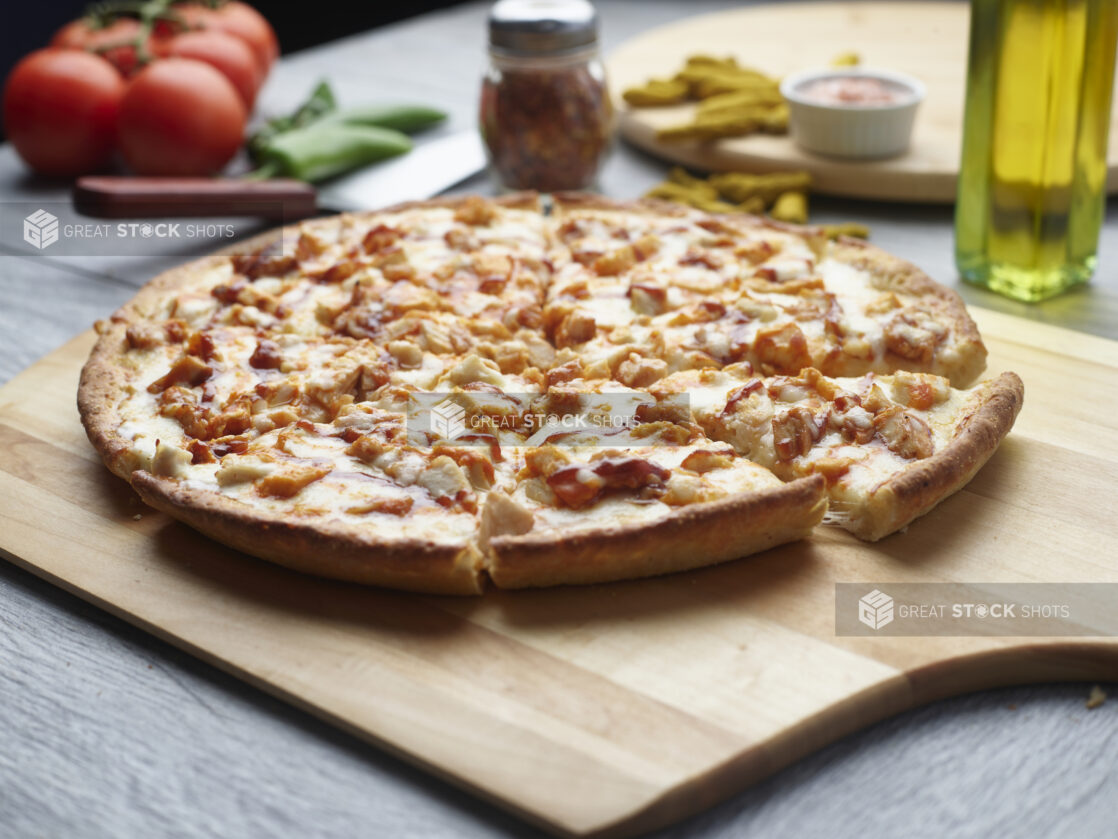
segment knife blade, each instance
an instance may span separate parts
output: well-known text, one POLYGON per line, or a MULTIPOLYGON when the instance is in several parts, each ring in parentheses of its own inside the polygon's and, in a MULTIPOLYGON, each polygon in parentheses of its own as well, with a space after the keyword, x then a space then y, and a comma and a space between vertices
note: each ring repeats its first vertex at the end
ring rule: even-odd
POLYGON ((290 221, 331 210, 350 211, 368 209, 432 197, 484 169, 487 160, 478 132, 469 130, 422 142, 406 155, 375 164, 315 187, 293 179, 254 180, 231 178, 178 178, 103 176, 79 177, 72 192, 75 209, 83 215, 102 218, 226 217, 249 216, 290 221))
POLYGON ((345 211, 372 209, 406 201, 431 198, 485 168, 486 158, 478 131, 465 131, 425 142, 407 154, 366 168, 324 184, 318 191, 319 206, 345 211))

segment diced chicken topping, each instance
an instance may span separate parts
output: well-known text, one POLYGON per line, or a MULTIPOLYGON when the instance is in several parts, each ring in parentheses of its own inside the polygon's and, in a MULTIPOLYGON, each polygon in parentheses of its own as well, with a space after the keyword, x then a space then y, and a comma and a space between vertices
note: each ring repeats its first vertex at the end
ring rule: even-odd
POLYGON ((456 221, 473 226, 483 226, 491 224, 496 219, 497 209, 493 203, 477 196, 470 196, 459 206, 454 215, 456 221))
POLYGON ((479 540, 485 548, 493 537, 505 535, 519 535, 529 532, 534 524, 534 518, 531 512, 516 502, 504 492, 493 492, 488 495, 482 510, 479 540))
POLYGON ((175 478, 184 477, 188 472, 188 467, 194 462, 192 453, 177 447, 160 442, 157 446, 151 463, 150 470, 154 475, 175 478))
POLYGON ((636 264, 637 258, 634 248, 628 244, 622 247, 596 258, 593 263, 592 270, 600 276, 615 276, 624 272, 636 264))
POLYGON ((804 368, 810 366, 812 362, 806 339, 800 327, 794 323, 787 323, 777 326, 764 328, 758 331, 754 343, 754 352, 763 372, 794 375, 804 368))
POLYGON ((450 369, 448 376, 451 383, 461 386, 479 382, 500 386, 504 384, 504 379, 497 365, 492 361, 475 354, 471 354, 450 369))
POLYGON ((327 465, 301 464, 288 464, 255 481, 256 490, 263 495, 284 498, 290 498, 312 483, 324 477, 332 471, 332 467, 327 465))
POLYGON ((698 450, 688 454, 681 463, 681 468, 702 474, 717 469, 729 468, 732 464, 732 452, 725 451, 698 450))
POLYGON ((416 483, 427 491, 436 502, 445 507, 449 507, 466 500, 471 494, 471 485, 461 467, 452 459, 444 454, 434 458, 418 477, 416 483))
POLYGON ((909 459, 921 459, 931 456, 934 451, 934 438, 931 429, 925 421, 897 405, 874 416, 874 425, 879 435, 891 451, 902 457, 909 459))
POLYGON ((772 419, 774 445, 778 456, 781 460, 788 461, 807 453, 820 438, 827 419, 825 417, 822 422, 809 408, 795 405, 772 419))
POLYGON ((228 457, 224 459, 216 474, 217 483, 223 487, 255 481, 272 473, 277 468, 275 463, 263 461, 257 457, 249 456, 242 457, 228 457))
POLYGON ((884 331, 885 344, 890 351, 907 360, 928 364, 933 360, 937 346, 947 337, 947 329, 924 311, 910 309, 903 311, 890 320, 884 331))
POLYGON ((636 353, 632 353, 618 365, 617 374, 618 380, 631 387, 646 387, 664 376, 668 371, 668 363, 660 359, 643 357, 636 353))
POLYGON ((942 377, 926 374, 899 371, 893 375, 893 397, 903 404, 919 410, 926 410, 946 400, 950 394, 950 387, 948 381, 942 377))
POLYGON ((150 393, 159 393, 174 385, 183 385, 194 387, 204 383, 213 373, 213 369, 202 360, 192 355, 183 355, 174 364, 168 373, 151 383, 147 388, 150 393))

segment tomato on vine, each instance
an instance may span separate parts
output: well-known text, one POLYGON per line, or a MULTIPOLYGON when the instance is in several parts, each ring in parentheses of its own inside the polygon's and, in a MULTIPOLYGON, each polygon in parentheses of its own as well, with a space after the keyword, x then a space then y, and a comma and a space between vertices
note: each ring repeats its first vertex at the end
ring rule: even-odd
POLYGON ((245 42, 220 30, 186 31, 170 38, 166 46, 166 55, 194 59, 210 65, 219 71, 233 84, 248 110, 252 109, 258 90, 262 83, 264 75, 259 68, 254 53, 245 42))
POLYGON ((130 168, 139 174, 162 176, 214 175, 229 163, 242 144, 246 122, 245 106, 233 85, 214 68, 200 61, 173 57, 149 64, 129 84, 122 100, 119 121, 119 139, 121 151, 130 168))
POLYGON ((109 162, 114 148, 118 119, 126 85, 119 73, 105 59, 87 52, 49 47, 30 54, 20 61, 9 76, 4 89, 3 114, 6 133, 23 160, 35 171, 52 176, 75 175, 98 170, 109 162))
POLYGON ((274 31, 269 23, 256 9, 238 0, 214 4, 192 2, 175 4, 171 7, 174 13, 181 17, 188 28, 217 29, 239 38, 250 46, 262 73, 267 73, 279 54, 279 45, 274 31))
POLYGON ((145 175, 199 175, 216 173, 234 156, 242 141, 248 113, 279 50, 274 30, 258 11, 237 0, 104 0, 91 5, 85 17, 63 26, 51 39, 51 48, 31 54, 12 71, 5 88, 4 118, 8 133, 21 157, 34 170, 53 175, 79 175, 107 165, 117 147, 131 168, 145 175))

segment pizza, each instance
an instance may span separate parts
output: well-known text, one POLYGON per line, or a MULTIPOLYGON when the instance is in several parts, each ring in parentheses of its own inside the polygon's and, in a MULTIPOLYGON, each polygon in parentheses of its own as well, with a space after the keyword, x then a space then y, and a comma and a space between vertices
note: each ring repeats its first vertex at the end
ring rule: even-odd
POLYGON ((98 327, 99 339, 82 373, 78 401, 84 427, 106 464, 153 506, 233 548, 312 574, 415 591, 453 593, 634 578, 705 566, 810 536, 820 524, 834 524, 872 541, 903 528, 967 482, 1008 434, 1023 400, 1022 383, 1012 372, 980 381, 987 351, 960 298, 910 265, 864 243, 748 216, 714 215, 653 201, 615 202, 592 195, 518 195, 437 200, 307 221, 161 275, 98 327))

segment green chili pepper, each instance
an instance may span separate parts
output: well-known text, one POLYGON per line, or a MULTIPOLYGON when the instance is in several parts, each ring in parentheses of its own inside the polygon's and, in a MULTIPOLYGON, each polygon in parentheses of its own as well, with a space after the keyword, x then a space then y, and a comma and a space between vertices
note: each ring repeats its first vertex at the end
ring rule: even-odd
POLYGON ((277 117, 266 122, 248 141, 247 149, 251 158, 258 162, 262 159, 264 151, 270 142, 280 135, 287 132, 305 127, 336 111, 336 101, 332 90, 327 82, 322 81, 315 88, 308 99, 290 116, 277 117))
POLYGON ((413 146, 406 134, 390 129, 373 126, 318 122, 302 129, 292 130, 274 137, 261 151, 262 168, 255 175, 265 177, 281 175, 312 182, 324 180, 383 159, 408 152, 413 146))
POLYGON ((283 175, 313 182, 323 180, 382 159, 410 151, 411 141, 404 135, 428 128, 445 120, 447 115, 439 110, 417 105, 367 106, 338 111, 332 89, 322 81, 294 114, 267 121, 248 142, 249 155, 260 167, 247 177, 262 178, 283 175))
POLYGON ((445 121, 447 114, 441 110, 418 105, 394 105, 382 106, 370 105, 329 112, 320 119, 319 124, 338 123, 384 127, 409 134, 424 130, 445 121))

